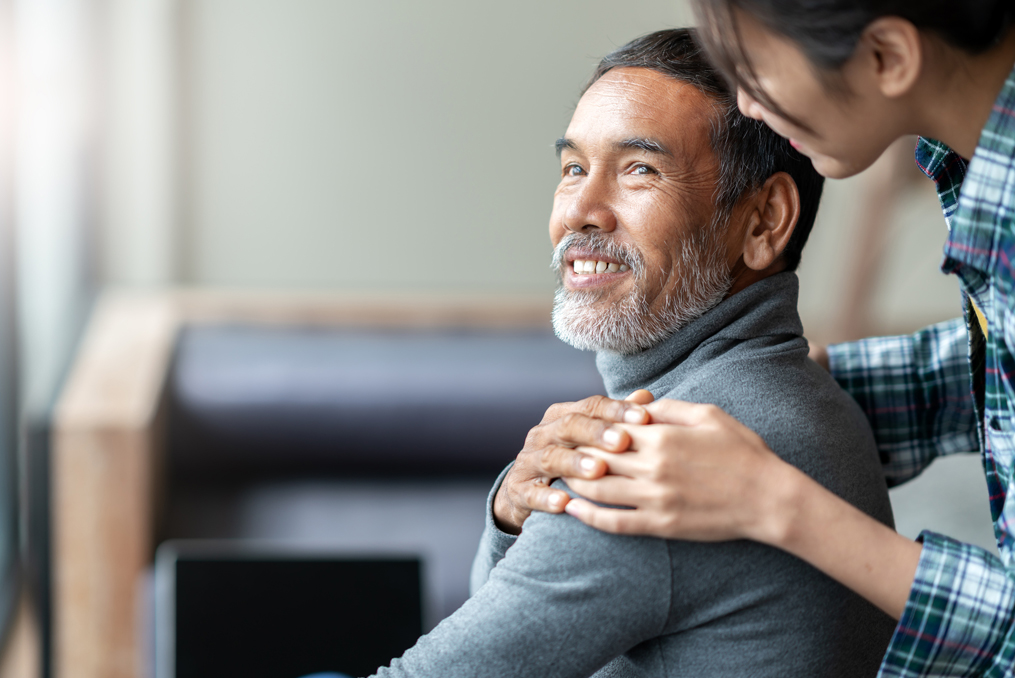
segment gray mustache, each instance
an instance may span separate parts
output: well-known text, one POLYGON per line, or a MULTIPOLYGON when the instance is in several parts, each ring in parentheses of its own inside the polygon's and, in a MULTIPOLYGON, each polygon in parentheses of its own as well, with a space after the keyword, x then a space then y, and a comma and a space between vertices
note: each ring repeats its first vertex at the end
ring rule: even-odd
POLYGON ((629 266, 637 278, 644 269, 644 259, 638 250, 630 245, 619 243, 611 237, 596 232, 591 234, 570 233, 557 246, 554 250, 550 268, 559 274, 565 265, 565 256, 570 249, 581 247, 617 260, 629 266))

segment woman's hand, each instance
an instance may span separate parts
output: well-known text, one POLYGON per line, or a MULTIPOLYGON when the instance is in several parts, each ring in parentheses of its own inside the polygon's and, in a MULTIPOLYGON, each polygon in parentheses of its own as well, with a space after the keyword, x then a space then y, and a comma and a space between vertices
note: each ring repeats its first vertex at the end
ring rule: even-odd
POLYGON ((645 406, 652 418, 652 426, 616 425, 630 435, 632 452, 612 456, 592 448, 580 447, 578 451, 604 459, 612 474, 594 481, 580 477, 564 478, 575 492, 595 502, 633 507, 633 510, 604 508, 578 498, 568 503, 565 510, 589 525, 605 531, 707 541, 747 538, 768 542, 778 538, 780 490, 797 471, 774 454, 759 436, 715 406, 664 400, 645 406))
POLYGON ((570 497, 566 492, 548 487, 554 479, 564 476, 594 479, 607 472, 607 464, 595 456, 575 451, 578 446, 595 446, 597 455, 603 450, 614 453, 628 449, 630 437, 619 423, 639 424, 649 422, 649 415, 643 406, 654 399, 649 391, 638 390, 622 402, 601 396, 594 396, 578 402, 554 404, 546 412, 541 423, 529 431, 523 448, 498 491, 494 501, 494 518, 499 528, 511 534, 518 534, 524 522, 533 510, 555 513, 562 512, 570 497))
POLYGON ((598 502, 633 507, 629 509, 605 508, 579 498, 570 500, 564 510, 591 526, 610 532, 707 541, 747 538, 774 546, 803 559, 898 619, 904 610, 922 549, 921 545, 902 536, 834 494, 773 453, 757 435, 715 406, 664 400, 646 406, 654 423, 644 426, 615 425, 629 433, 632 452, 611 454, 584 447, 578 449, 607 461, 611 473, 596 480, 566 477, 568 485, 582 496, 598 502))

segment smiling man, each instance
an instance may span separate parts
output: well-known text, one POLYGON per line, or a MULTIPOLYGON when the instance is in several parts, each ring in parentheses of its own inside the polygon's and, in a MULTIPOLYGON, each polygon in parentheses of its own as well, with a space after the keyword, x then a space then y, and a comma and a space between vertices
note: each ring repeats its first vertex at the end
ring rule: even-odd
MULTIPOLYGON (((739 116, 733 97, 700 54, 688 30, 670 30, 635 39, 603 60, 578 104, 565 134, 557 143, 562 173, 549 223, 555 267, 562 279, 552 314, 558 336, 577 347, 598 351, 597 363, 611 397, 622 398, 641 388, 662 396, 718 405, 760 434, 775 452, 877 519, 891 525, 891 511, 872 436, 863 414, 825 372, 809 361, 796 306, 798 283, 794 271, 815 214, 823 183, 806 161, 763 125, 739 116)), ((386 676, 822 676, 874 676, 894 627, 893 620, 807 564, 783 552, 755 542, 699 543, 613 535, 597 531, 565 514, 518 514, 505 491, 515 468, 505 472, 489 502, 486 529, 473 572, 474 597, 379 675, 386 676)))

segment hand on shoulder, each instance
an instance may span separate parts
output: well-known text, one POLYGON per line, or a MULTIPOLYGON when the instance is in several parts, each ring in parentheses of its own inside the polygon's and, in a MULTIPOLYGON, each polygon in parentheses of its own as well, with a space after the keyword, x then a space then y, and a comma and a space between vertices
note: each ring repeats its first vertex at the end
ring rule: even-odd
POLYGON ((573 498, 564 510, 591 526, 610 532, 707 541, 747 538, 770 543, 778 539, 777 505, 781 500, 781 489, 798 471, 775 455, 759 436, 718 407, 671 400, 661 400, 646 406, 652 418, 651 424, 641 426, 618 424, 631 438, 630 452, 612 456, 594 448, 580 447, 579 451, 600 458, 609 466, 609 474, 597 479, 564 477, 569 486, 587 500, 573 498), (631 507, 627 509, 604 508, 591 502, 631 507))
POLYGON ((553 480, 565 476, 591 479, 602 476, 607 470, 607 464, 593 456, 575 450, 580 446, 593 446, 608 453, 617 453, 628 449, 630 442, 629 434, 619 426, 620 422, 635 424, 649 422, 649 414, 643 406, 652 401, 651 393, 639 389, 623 402, 596 395, 577 402, 555 404, 548 409, 539 425, 530 430, 513 466, 496 494, 494 502, 494 518, 499 528, 510 534, 518 534, 526 518, 534 510, 555 513, 562 512, 570 497, 566 492, 549 487, 553 480))

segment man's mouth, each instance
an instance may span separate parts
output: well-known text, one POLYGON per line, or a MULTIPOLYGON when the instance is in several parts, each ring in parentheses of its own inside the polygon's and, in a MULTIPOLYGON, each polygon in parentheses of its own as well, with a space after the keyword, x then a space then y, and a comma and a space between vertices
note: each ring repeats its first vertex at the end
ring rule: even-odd
POLYGON ((590 259, 574 259, 572 266, 573 273, 577 275, 593 275, 607 273, 625 272, 630 270, 629 265, 612 262, 590 259))
POLYGON ((571 290, 605 290, 631 278, 639 276, 643 266, 641 255, 633 246, 618 242, 611 238, 595 233, 586 235, 570 234, 560 241, 555 248, 552 267, 559 274, 564 287, 571 290))
POLYGON ((574 290, 589 290, 612 286, 633 274, 631 265, 622 262, 619 256, 602 252, 597 252, 592 248, 575 248, 566 255, 564 265, 564 282, 567 287, 574 290))

